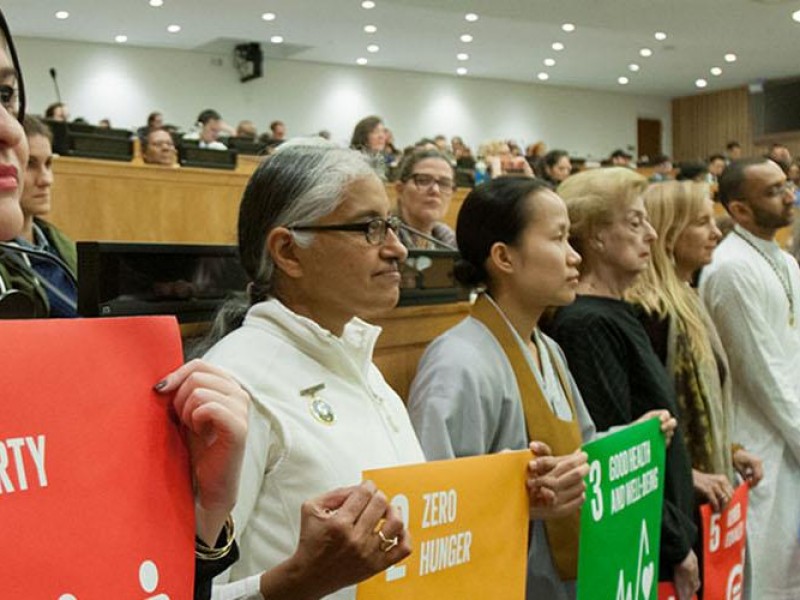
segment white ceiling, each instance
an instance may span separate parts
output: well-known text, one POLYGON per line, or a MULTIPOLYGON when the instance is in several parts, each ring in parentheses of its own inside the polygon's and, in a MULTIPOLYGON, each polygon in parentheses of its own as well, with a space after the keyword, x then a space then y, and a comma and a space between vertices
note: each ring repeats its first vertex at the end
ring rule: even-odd
POLYGON ((162 8, 151 8, 146 0, 3 0, 2 6, 14 35, 113 43, 116 35, 125 34, 130 45, 216 52, 229 51, 237 42, 261 41, 266 57, 354 65, 358 57, 368 58, 366 69, 374 67, 439 73, 453 77, 457 67, 468 67, 467 76, 539 83, 536 75, 544 70, 551 76, 545 84, 681 97, 699 92, 694 83, 699 77, 708 80, 707 91, 734 87, 761 79, 800 75, 800 26, 790 15, 800 9, 800 0, 375 0, 376 8, 363 10, 360 0, 164 0, 162 8), (70 12, 68 20, 58 20, 53 16, 58 9, 70 12), (480 20, 470 23, 463 18, 466 12, 477 12, 480 20), (573 33, 562 32, 561 25, 569 21, 577 27, 573 33), (726 63, 722 57, 731 51, 739 57, 735 63, 726 63), (272 35, 281 35, 285 41, 281 46, 268 42, 272 35), (652 48, 652 58, 639 57, 640 48, 652 48), (278 17, 269 23, 260 18, 268 10, 278 17), (567 47, 559 53, 551 49, 551 44, 560 41, 567 47), (465 32, 474 36, 472 43, 462 43, 459 38, 465 32), (166 32, 171 23, 182 27, 177 35, 166 32), (665 41, 654 40, 656 30, 668 33, 665 41), (369 23, 378 27, 370 36, 362 28, 369 23), (630 62, 642 66, 637 74, 627 70, 630 62), (710 75, 710 67, 722 67, 722 76, 710 75), (365 49, 371 43, 381 46, 374 55, 365 49), (545 57, 557 60, 555 67, 544 67, 545 57), (626 87, 616 83, 619 76, 630 78, 626 87), (461 51, 470 55, 463 63, 455 57, 461 51))

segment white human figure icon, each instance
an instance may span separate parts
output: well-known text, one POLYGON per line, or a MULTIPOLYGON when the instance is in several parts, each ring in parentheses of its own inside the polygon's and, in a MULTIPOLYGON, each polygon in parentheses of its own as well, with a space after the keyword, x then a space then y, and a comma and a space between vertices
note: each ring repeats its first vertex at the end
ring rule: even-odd
MULTIPOLYGON (((157 567, 153 561, 146 560, 141 563, 139 570, 139 581, 140 585, 145 592, 150 593, 154 592, 158 586, 159 576, 157 567)), ((170 600, 170 597, 166 594, 161 593, 154 596, 149 596, 143 600, 170 600)))
POLYGON ((59 600, 77 600, 77 599, 74 595, 67 593, 60 595, 58 599, 59 600))

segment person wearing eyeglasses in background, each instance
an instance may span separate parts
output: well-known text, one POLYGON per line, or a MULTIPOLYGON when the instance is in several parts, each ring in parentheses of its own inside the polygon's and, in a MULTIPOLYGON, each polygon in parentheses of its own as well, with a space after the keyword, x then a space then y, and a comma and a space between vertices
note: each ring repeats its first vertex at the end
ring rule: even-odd
POLYGON ((410 229, 402 227, 399 232, 400 241, 408 248, 440 248, 447 247, 456 248, 456 236, 452 228, 441 222, 448 210, 455 186, 453 169, 447 157, 438 150, 417 150, 405 158, 400 169, 399 181, 395 184, 397 192, 397 215, 410 229))
POLYGON ((178 167, 176 148, 172 137, 166 130, 160 129, 156 129, 149 132, 143 140, 143 151, 142 155, 143 161, 147 164, 171 167, 178 167))

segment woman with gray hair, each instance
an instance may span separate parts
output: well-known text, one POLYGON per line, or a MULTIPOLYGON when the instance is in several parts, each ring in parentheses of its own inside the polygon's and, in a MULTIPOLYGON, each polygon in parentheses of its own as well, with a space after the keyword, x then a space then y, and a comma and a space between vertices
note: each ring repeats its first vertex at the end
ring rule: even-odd
POLYGON ((221 577, 235 582, 216 586, 221 598, 225 588, 236 589, 236 598, 259 592, 266 598, 284 597, 272 585, 274 568, 296 557, 296 547, 306 534, 300 526, 304 500, 341 486, 356 486, 316 514, 316 520, 341 520, 341 531, 319 546, 316 557, 305 555, 298 563, 315 565, 315 576, 306 578, 307 593, 291 598, 355 598, 353 584, 384 569, 408 555, 410 548, 401 516, 371 484, 358 485, 363 470, 424 461, 424 457, 404 407, 371 360, 379 329, 361 320, 392 309, 399 298, 399 264, 407 254, 397 236, 399 221, 391 215, 385 188, 361 154, 330 146, 295 145, 282 147, 256 169, 244 193, 239 214, 239 248, 241 263, 251 279, 247 303, 226 308, 218 334, 226 334, 207 352, 206 360, 229 371, 251 396, 252 411, 239 497, 233 516, 239 533, 240 561, 221 577), (359 552, 343 540, 346 534, 357 541, 359 552))

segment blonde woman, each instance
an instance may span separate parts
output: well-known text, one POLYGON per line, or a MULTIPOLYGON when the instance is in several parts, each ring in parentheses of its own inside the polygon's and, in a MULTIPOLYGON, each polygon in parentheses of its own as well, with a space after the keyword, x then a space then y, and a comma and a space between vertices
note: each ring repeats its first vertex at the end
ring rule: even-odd
MULTIPOLYGON (((633 422, 650 410, 665 409, 675 416, 678 412, 672 381, 651 346, 648 336, 630 304, 624 301, 625 293, 649 266, 652 246, 657 236, 650 222, 641 196, 648 184, 644 177, 627 168, 615 167, 581 172, 566 179, 557 190, 566 203, 571 224, 570 241, 583 258, 576 302, 559 309, 552 321, 550 335, 561 345, 586 405, 599 431, 633 422)), ((674 581, 680 600, 688 600, 699 587, 699 574, 696 556, 692 549, 696 538, 696 529, 693 522, 694 503, 690 461, 682 433, 679 428, 667 450, 659 575, 662 581, 674 581)))
POLYGON ((644 196, 645 208, 658 237, 652 246, 652 259, 649 267, 626 294, 627 299, 641 309, 640 317, 656 352, 673 379, 681 415, 679 424, 686 440, 692 463, 692 478, 698 500, 710 503, 716 512, 725 506, 733 491, 734 470, 755 487, 764 475, 761 460, 729 440, 730 372, 725 351, 713 323, 690 284, 693 274, 711 262, 713 252, 722 236, 715 222, 709 187, 701 183, 682 181, 660 183, 650 186, 644 196))

